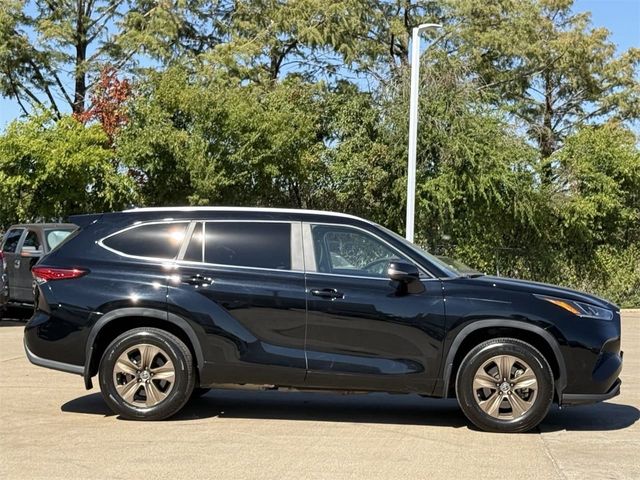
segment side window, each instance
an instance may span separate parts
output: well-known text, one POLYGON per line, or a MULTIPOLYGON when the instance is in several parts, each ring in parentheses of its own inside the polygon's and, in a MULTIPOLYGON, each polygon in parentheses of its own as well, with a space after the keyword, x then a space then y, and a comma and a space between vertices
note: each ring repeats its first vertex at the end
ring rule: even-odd
POLYGON ((205 227, 205 262, 215 264, 291 270, 291 225, 287 223, 251 222, 206 222, 205 227))
POLYGON ((40 250, 41 246, 39 238, 37 232, 32 230, 29 230, 23 242, 22 248, 28 247, 27 250, 40 250))
POLYGON ((109 248, 128 255, 168 259, 174 259, 177 255, 181 245, 182 245, 188 223, 186 222, 178 223, 145 224, 122 231, 104 239, 102 243, 109 248))
POLYGON ((62 243, 66 238, 74 232, 74 230, 45 230, 45 240, 48 246, 49 250, 52 250, 62 243))
POLYGON ((3 246, 2 251, 6 253, 13 253, 15 252, 20 239, 24 229, 11 229, 5 236, 5 240, 3 246))
POLYGON ((320 272, 359 276, 386 277, 387 264, 392 260, 404 259, 404 257, 380 240, 373 236, 361 231, 347 227, 320 225, 312 225, 312 233, 317 270, 320 272))

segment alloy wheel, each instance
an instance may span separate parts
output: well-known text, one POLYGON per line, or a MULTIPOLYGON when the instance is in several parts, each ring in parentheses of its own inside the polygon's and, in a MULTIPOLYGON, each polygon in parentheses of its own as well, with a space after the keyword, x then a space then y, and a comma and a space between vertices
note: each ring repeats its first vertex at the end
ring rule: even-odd
POLYGON ((146 408, 155 406, 167 398, 174 386, 176 373, 175 368, 167 353, 158 346, 150 344, 138 344, 129 348, 118 357, 113 370, 113 381, 117 392, 124 401, 133 406, 146 408))
POLYGON ((519 418, 528 412, 534 404, 538 393, 538 381, 534 372, 528 364, 517 357, 510 355, 497 355, 484 362, 477 371, 473 379, 473 387, 474 397, 479 406, 484 412, 492 417, 503 420, 510 420, 519 418))

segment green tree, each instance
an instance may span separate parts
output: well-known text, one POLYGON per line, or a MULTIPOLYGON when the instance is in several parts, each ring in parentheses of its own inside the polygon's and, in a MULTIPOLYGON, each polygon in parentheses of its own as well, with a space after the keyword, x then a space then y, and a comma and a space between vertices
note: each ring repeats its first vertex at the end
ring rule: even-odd
POLYGON ((0 196, 3 200, 0 204, 0 225, 8 225, 15 222, 54 219, 65 217, 70 214, 121 209, 135 200, 134 183, 119 171, 113 159, 113 151, 108 148, 108 138, 99 125, 85 126, 68 115, 55 122, 49 115, 38 115, 25 122, 18 121, 11 123, 0 139, 0 196))
MULTIPOLYGON (((529 137, 537 146, 542 159, 549 158, 562 144, 565 137, 583 125, 608 119, 633 120, 640 117, 640 84, 637 79, 640 49, 633 48, 618 55, 606 29, 592 27, 589 12, 574 13, 572 0, 500 0, 489 2, 470 0, 452 0, 447 3, 447 28, 451 33, 448 37, 447 47, 450 53, 464 58, 472 75, 478 78, 482 90, 491 94, 495 105, 513 115, 525 128, 529 137)), ((552 175, 552 163, 547 163, 545 173, 548 180, 552 175)))
POLYGON ((605 245, 626 248, 632 245, 640 245, 640 151, 637 146, 637 139, 632 132, 616 123, 610 123, 597 127, 586 127, 567 139, 565 145, 551 159, 557 165, 559 181, 551 198, 564 233, 563 242, 565 247, 580 253, 579 258, 589 257, 596 246, 605 245))
POLYGON ((202 69, 196 73, 182 67, 174 67, 161 74, 150 76, 149 80, 141 85, 137 100, 131 105, 129 125, 123 129, 117 144, 118 152, 124 162, 139 172, 144 202, 150 205, 187 203, 200 204, 239 204, 307 206, 313 193, 307 180, 317 164, 323 146, 321 107, 322 85, 308 84, 294 77, 275 85, 245 84, 229 78, 225 73, 202 69))
POLYGON ((21 106, 25 114, 29 113, 28 105, 51 110, 59 117, 70 108, 76 115, 84 112, 87 92, 96 80, 98 72, 107 64, 113 64, 118 68, 135 66, 141 56, 164 62, 188 52, 201 52, 207 44, 220 39, 214 19, 228 11, 228 2, 209 0, 182 0, 167 2, 159 2, 144 0, 4 0, 0 16, 0 94, 14 98, 21 106))

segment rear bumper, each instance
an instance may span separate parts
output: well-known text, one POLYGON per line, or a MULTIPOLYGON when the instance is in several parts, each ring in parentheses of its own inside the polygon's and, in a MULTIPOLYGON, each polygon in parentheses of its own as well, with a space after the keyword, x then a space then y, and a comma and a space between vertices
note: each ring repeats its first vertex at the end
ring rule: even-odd
POLYGON ((562 397, 561 405, 579 405, 590 404, 605 401, 620 394, 621 380, 617 379, 611 388, 606 393, 598 394, 563 394, 562 397))
POLYGON ((61 371, 80 375, 84 375, 84 366, 80 365, 74 365, 44 358, 39 357, 30 351, 27 345, 27 340, 25 336, 24 341, 24 346, 26 355, 28 359, 32 364, 43 367, 61 371))

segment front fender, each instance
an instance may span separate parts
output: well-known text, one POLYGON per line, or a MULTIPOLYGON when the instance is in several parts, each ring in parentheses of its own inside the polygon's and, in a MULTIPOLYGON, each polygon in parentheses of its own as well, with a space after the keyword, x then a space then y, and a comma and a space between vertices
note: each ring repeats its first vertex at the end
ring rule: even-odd
POLYGON ((471 334, 481 329, 493 328, 497 327, 514 329, 536 334, 546 342, 553 353, 559 370, 559 374, 555 384, 555 388, 559 399, 566 386, 567 382, 566 366, 558 342, 551 333, 539 326, 525 322, 516 320, 498 319, 486 319, 482 320, 476 320, 468 324, 459 331, 454 338, 449 348, 444 361, 441 367, 441 377, 443 380, 443 396, 445 396, 449 390, 451 376, 456 354, 463 341, 471 334))

